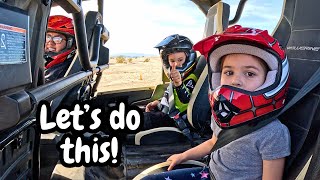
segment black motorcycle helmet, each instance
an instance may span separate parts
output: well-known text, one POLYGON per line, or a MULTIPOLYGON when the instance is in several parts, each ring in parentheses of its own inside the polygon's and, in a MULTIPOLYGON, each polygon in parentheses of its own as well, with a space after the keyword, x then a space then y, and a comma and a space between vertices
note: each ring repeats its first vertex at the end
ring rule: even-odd
POLYGON ((169 78, 170 67, 168 59, 168 55, 177 52, 184 52, 186 55, 186 60, 182 66, 183 67, 179 67, 175 68, 181 73, 182 78, 186 77, 195 67, 196 63, 196 54, 194 50, 192 50, 193 43, 192 43, 190 39, 184 36, 178 34, 174 34, 167 37, 154 47, 159 49, 160 57, 163 63, 163 67, 166 74, 169 78))

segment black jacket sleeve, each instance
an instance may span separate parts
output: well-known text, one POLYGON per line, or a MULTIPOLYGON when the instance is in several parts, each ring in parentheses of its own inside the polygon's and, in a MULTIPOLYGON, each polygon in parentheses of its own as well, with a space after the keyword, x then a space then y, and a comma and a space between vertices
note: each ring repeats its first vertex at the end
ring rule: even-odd
POLYGON ((183 103, 188 103, 190 99, 191 95, 196 83, 193 79, 189 79, 185 81, 179 86, 178 87, 174 87, 176 91, 180 101, 183 103))

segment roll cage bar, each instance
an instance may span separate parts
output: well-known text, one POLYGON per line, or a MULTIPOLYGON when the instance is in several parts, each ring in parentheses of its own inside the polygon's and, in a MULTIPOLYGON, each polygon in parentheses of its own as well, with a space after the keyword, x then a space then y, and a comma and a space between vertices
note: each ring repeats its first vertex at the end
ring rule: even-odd
MULTIPOLYGON (((86 30, 84 14, 81 6, 82 4, 82 0, 67 0, 55 0, 52 3, 52 7, 59 5, 68 13, 72 14, 74 22, 75 33, 75 37, 78 51, 78 55, 81 66, 84 71, 77 72, 64 78, 58 80, 51 83, 45 84, 37 88, 30 91, 30 93, 33 97, 36 103, 42 100, 47 100, 49 101, 61 95, 67 90, 69 90, 87 79, 92 78, 93 74, 97 74, 96 82, 93 87, 92 92, 95 92, 103 70, 107 69, 109 66, 108 64, 104 64, 98 63, 101 43, 105 43, 109 38, 109 33, 103 26, 102 22, 96 22, 92 31, 92 35, 89 48, 88 47, 87 30, 86 30)), ((100 14, 103 15, 103 0, 98 0, 98 9, 100 14)))
MULTIPOLYGON (((108 38, 109 34, 108 32, 103 33, 102 37, 101 35, 102 33, 104 28, 102 24, 99 25, 94 27, 92 40, 90 46, 92 47, 91 49, 90 56, 89 58, 88 44, 86 36, 86 32, 84 16, 83 11, 81 7, 82 3, 82 0, 77 0, 77 3, 71 0, 55 0, 56 4, 61 6, 67 13, 72 13, 73 19, 74 20, 75 34, 80 62, 84 70, 88 70, 92 68, 97 66, 98 60, 100 42, 101 36, 105 42, 108 38)), ((98 10, 101 15, 102 18, 103 16, 103 0, 98 0, 98 10)))
MULTIPOLYGON (((205 4, 199 0, 190 0, 195 3, 204 14, 206 16, 208 12, 208 11, 212 6, 221 1, 222 0, 210 0, 205 4)), ((233 25, 237 23, 238 22, 240 18, 244 7, 247 0, 240 0, 237 8, 236 13, 233 19, 229 20, 229 25, 233 25)))

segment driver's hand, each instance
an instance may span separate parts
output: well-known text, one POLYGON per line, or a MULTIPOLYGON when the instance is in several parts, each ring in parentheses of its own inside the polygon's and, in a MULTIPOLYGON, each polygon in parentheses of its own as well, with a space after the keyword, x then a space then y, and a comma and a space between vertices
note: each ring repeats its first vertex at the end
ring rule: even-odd
POLYGON ((148 103, 145 109, 145 112, 149 112, 155 109, 156 106, 157 108, 157 106, 160 102, 157 100, 154 101, 149 103, 148 103))

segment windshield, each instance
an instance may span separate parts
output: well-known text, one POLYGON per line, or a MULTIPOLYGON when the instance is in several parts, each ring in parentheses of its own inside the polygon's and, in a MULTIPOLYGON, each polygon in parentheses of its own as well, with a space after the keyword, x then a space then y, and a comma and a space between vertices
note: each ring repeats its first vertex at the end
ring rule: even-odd
MULTIPOLYGON (((278 22, 280 18, 282 10, 283 5, 283 1, 275 0, 248 0, 246 3, 244 8, 240 19, 237 23, 243 26, 252 27, 260 29, 266 29, 271 33, 272 33, 278 22)), ((230 6, 230 19, 234 17, 236 11, 239 0, 225 0, 224 2, 229 4, 230 6)))
MULTIPOLYGON (((147 87, 151 87, 162 83, 162 65, 159 56, 159 51, 154 47, 166 37, 173 34, 178 34, 186 36, 194 43, 200 41, 203 36, 206 18, 200 9, 192 1, 178 0, 164 0, 160 1, 154 0, 145 0, 127 1, 109 0, 104 2, 104 12, 103 23, 110 33, 110 38, 105 46, 109 48, 110 64, 110 68, 106 71, 100 84, 98 90, 103 91, 147 87)), ((274 0, 267 1, 255 0, 248 0, 245 6, 241 17, 237 24, 244 26, 249 26, 257 28, 266 29, 271 33, 279 21, 282 8, 282 2, 274 0)), ((83 1, 84 15, 88 10, 97 11, 97 0, 83 1)), ((239 1, 240 0, 228 0, 224 1, 230 5, 230 19, 234 17, 239 1)), ((61 14, 72 17, 59 7, 53 7, 50 15, 61 14)))

